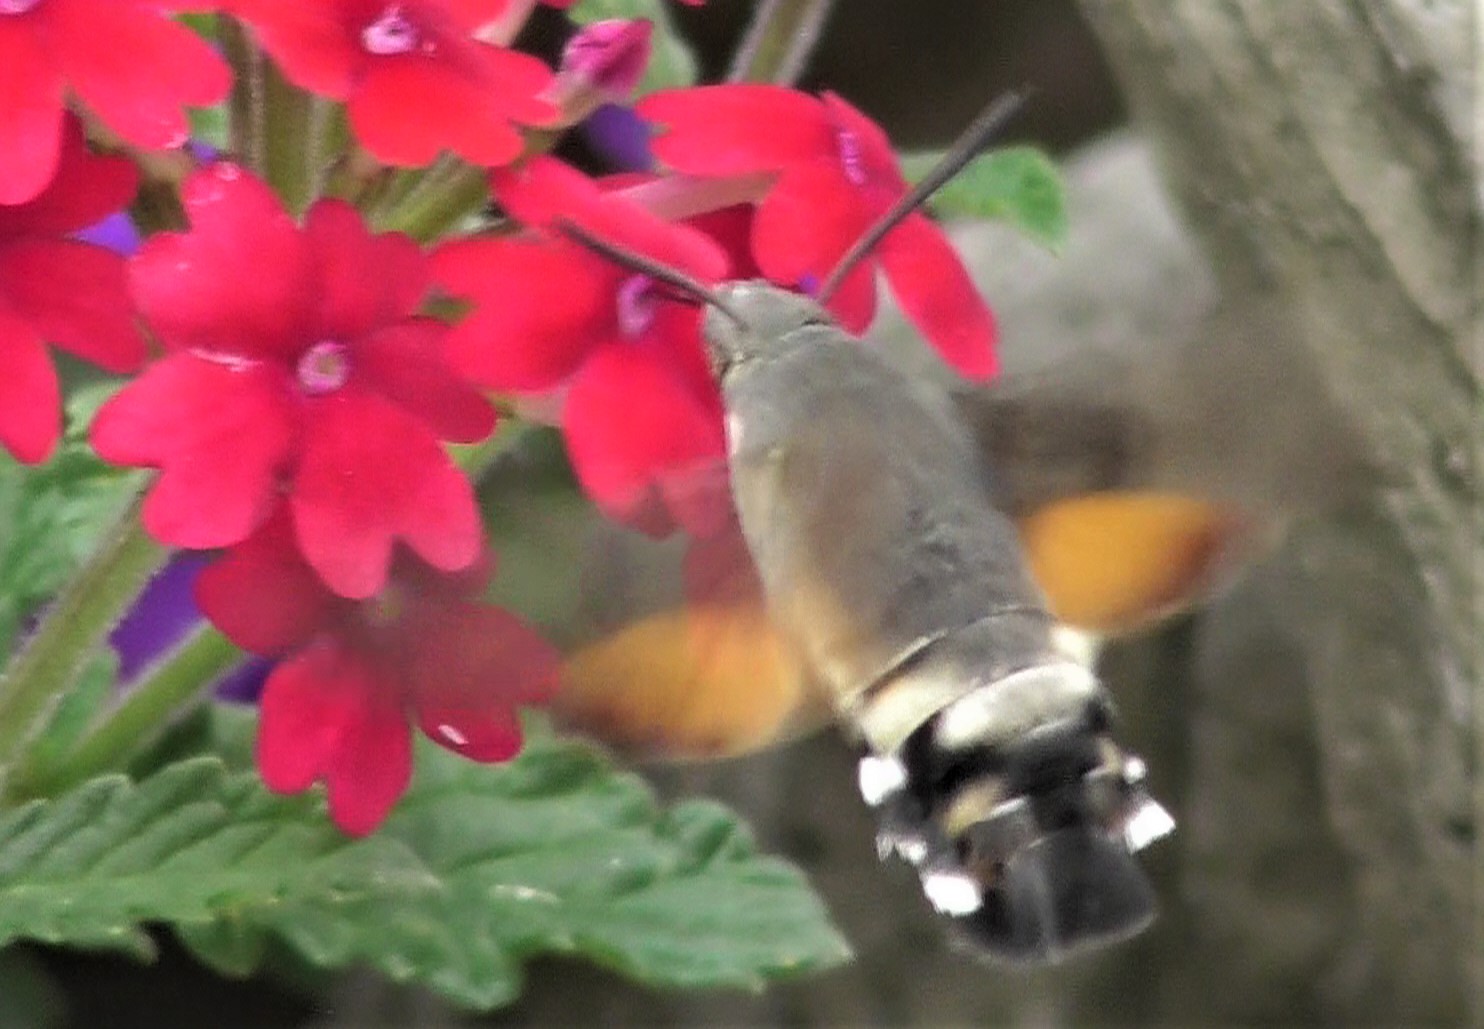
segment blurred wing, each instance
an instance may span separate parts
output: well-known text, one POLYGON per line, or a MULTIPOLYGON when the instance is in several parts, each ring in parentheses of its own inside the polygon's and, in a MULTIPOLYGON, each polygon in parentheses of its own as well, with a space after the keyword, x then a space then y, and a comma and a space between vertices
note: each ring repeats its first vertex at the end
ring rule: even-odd
POLYGON ((1069 624, 1101 634, 1132 631, 1199 601, 1236 568, 1274 542, 1292 516, 1343 505, 1374 485, 1378 476, 1367 445, 1298 354, 1273 346, 1251 325, 1232 326, 1217 318, 1208 337, 1128 353, 1089 349, 1033 373, 1007 376, 989 387, 953 386, 952 405, 974 435, 991 486, 1003 506, 1017 517, 1034 572, 1048 595, 1052 612, 1069 624))
MULTIPOLYGON (((952 386, 952 406, 973 433, 989 483, 1002 506, 1016 517, 1031 566, 1055 614, 1068 624, 1100 634, 1131 632, 1197 603, 1233 569, 1277 536, 1289 515, 1345 502, 1375 478, 1364 446, 1311 378, 1270 351, 1195 343, 1158 354, 1087 353, 1034 374, 1007 376, 989 387, 952 386)), ((600 559, 590 562, 588 592, 607 612, 569 659, 558 717, 631 753, 660 758, 703 759, 744 753, 824 724, 830 711, 786 637, 768 620, 739 536, 730 539, 710 571, 710 581, 687 589, 678 550, 608 527, 600 559), (642 584, 639 597, 620 584, 642 584)))
MULTIPOLYGON (((769 618, 749 569, 717 572, 710 583, 685 589, 670 549, 637 537, 624 542, 623 571, 615 570, 611 543, 602 578, 611 592, 619 583, 641 581, 648 601, 620 596, 604 598, 632 607, 656 603, 656 594, 669 594, 665 605, 599 632, 569 655, 554 710, 560 721, 638 758, 700 761, 744 754, 822 727, 832 715, 826 696, 816 688, 799 653, 769 618)), ((1056 501, 1025 513, 1019 522, 1032 570, 1048 596, 1053 613, 1069 624, 1102 634, 1136 630, 1195 601, 1230 562, 1243 530, 1222 505, 1175 494, 1106 492, 1056 501)), ((603 595, 604 584, 594 581, 592 595, 603 595)))
POLYGON ((829 713, 811 686, 796 653, 756 604, 718 606, 685 606, 650 616, 579 649, 569 658, 556 705, 557 716, 566 724, 638 757, 689 760, 722 758, 758 749, 823 724, 829 713))
POLYGON ((559 721, 635 757, 684 761, 722 758, 752 751, 822 726, 831 717, 826 701, 813 687, 803 660, 766 614, 760 588, 736 525, 682 550, 678 540, 659 542, 605 523, 594 527, 584 578, 597 609, 583 643, 571 649, 553 709, 559 721))
POLYGON ((1058 500, 1026 514, 1018 521, 1032 572, 1048 597, 1050 611, 1063 623, 1102 635, 1130 632, 1190 606, 1208 593, 1244 551, 1249 537, 1241 517, 1220 504, 1174 493, 1107 492, 1058 500))

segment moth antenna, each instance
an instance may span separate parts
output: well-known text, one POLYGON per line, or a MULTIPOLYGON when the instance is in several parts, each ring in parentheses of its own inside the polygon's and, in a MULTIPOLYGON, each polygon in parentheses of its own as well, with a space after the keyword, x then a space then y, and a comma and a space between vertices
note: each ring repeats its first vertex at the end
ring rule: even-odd
POLYGON ((880 241, 883 237, 956 175, 987 146, 990 141, 1023 106, 1030 95, 1030 90, 1022 89, 1003 94, 991 102, 963 132, 950 149, 921 181, 886 212, 855 242, 827 276, 816 297, 820 303, 826 303, 846 276, 880 241))
POLYGON ((554 223, 557 230, 583 247, 606 258, 619 266, 647 276, 670 287, 685 297, 708 305, 718 310, 740 327, 746 327, 745 321, 721 297, 716 291, 678 269, 617 245, 593 234, 570 220, 563 219, 554 223))

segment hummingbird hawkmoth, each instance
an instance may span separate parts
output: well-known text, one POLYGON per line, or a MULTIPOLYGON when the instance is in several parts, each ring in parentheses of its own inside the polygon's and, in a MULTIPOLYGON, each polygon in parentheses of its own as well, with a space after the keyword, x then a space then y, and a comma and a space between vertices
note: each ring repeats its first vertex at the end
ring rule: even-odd
MULTIPOLYGON (((703 331, 724 400, 730 480, 751 588, 715 589, 588 640, 569 659, 556 710, 571 725, 648 754, 696 758, 744 753, 832 715, 860 748, 859 789, 879 816, 878 849, 913 864, 931 904, 986 956, 1015 963, 1044 962, 1139 932, 1154 916, 1155 896, 1135 854, 1175 825, 1146 789, 1144 764, 1113 741, 1113 705, 1096 676, 1062 641, 1067 624, 1109 633, 1136 628, 1195 600, 1272 521, 1227 489, 1195 452, 1212 434, 1191 429, 1203 416, 1220 432, 1235 429, 1221 397, 1243 383, 1206 360, 1207 396, 1169 412, 1130 402, 1154 380, 1139 368, 1054 370, 980 387, 916 374, 838 328, 817 300, 759 280, 706 288, 572 230, 574 238, 707 303, 703 331), (1101 398, 1098 388, 1126 378, 1120 399, 1101 398)), ((832 281, 982 144, 1005 110, 991 108, 930 176, 844 258, 832 281)), ((1359 464, 1350 453, 1333 455, 1337 466, 1359 464)))

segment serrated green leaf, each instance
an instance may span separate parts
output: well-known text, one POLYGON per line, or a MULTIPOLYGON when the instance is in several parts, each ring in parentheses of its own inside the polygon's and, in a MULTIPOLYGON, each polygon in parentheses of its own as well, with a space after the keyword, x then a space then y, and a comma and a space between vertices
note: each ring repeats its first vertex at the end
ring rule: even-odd
POLYGON ((161 921, 190 926, 274 911, 312 898, 315 902, 374 893, 400 896, 437 889, 440 883, 409 849, 390 836, 348 841, 325 821, 321 807, 310 798, 285 799, 268 795, 252 773, 228 774, 219 760, 205 757, 178 763, 136 785, 122 776, 102 776, 55 800, 33 802, 0 816, 0 945, 19 939, 124 950, 147 957, 152 947, 140 924, 161 921))
POLYGON ((199 959, 223 976, 244 978, 253 973, 263 963, 267 950, 267 937, 262 931, 235 920, 221 920, 200 924, 176 924, 175 929, 177 939, 199 959))
POLYGON ((636 92, 641 96, 659 89, 691 86, 696 82, 698 73, 696 61, 690 46, 678 33, 665 4, 659 0, 585 0, 569 14, 579 25, 601 20, 621 18, 625 19, 646 18, 654 24, 650 59, 636 92))
MULTIPOLYGON (((1032 146, 1013 146, 993 150, 977 158, 934 195, 930 206, 941 215, 1006 220, 1038 242, 1052 249, 1058 249, 1064 242, 1068 228, 1064 188, 1056 166, 1047 155, 1032 146)), ((938 162, 939 154, 903 155, 900 163, 909 181, 918 181, 938 162)))
MULTIPOLYGON (((510 1001, 520 993, 523 960, 539 952, 579 955, 656 986, 758 988, 768 979, 838 965, 850 952, 800 872, 780 860, 761 855, 736 817, 713 803, 688 803, 662 813, 641 778, 615 770, 606 758, 586 745, 554 738, 537 723, 521 756, 504 766, 475 765, 428 744, 419 751, 417 780, 378 836, 403 842, 441 882, 441 890, 413 896, 360 895, 331 902, 311 898, 264 913, 248 912, 242 922, 276 934, 312 964, 328 967, 368 964, 395 980, 420 982, 467 1006, 487 1009, 510 1001)), ((212 963, 231 968, 251 944, 236 936, 221 950, 208 941, 212 963)), ((219 719, 228 736, 242 730, 240 719, 219 719)))
MULTIPOLYGON (((334 831, 314 794, 288 799, 268 795, 251 772, 230 772, 216 757, 183 760, 136 784, 121 776, 99 778, 55 800, 34 802, 0 816, 0 945, 18 938, 150 954, 146 922, 172 922, 189 949, 223 973, 247 975, 277 939, 313 965, 328 968, 368 965, 399 981, 416 980, 469 1007, 490 1008, 518 996, 524 959, 539 952, 580 955, 657 986, 758 987, 768 979, 843 962, 849 951, 797 869, 760 853, 735 817, 713 803, 688 803, 662 813, 647 786, 586 745, 560 740, 534 725, 526 752, 506 766, 480 766, 428 745, 420 749, 417 781, 380 833, 351 842, 334 831)), ((253 725, 241 712, 218 711, 212 736, 238 745, 253 725)))

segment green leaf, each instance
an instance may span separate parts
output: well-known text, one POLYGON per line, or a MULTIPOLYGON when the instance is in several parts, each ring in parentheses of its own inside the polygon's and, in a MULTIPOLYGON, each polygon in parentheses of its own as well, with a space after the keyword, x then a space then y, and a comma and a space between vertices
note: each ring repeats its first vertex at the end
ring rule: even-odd
POLYGON ((19 939, 124 950, 146 958, 153 948, 140 923, 162 921, 191 926, 268 911, 310 900, 329 909, 369 893, 400 896, 438 889, 438 882, 406 847, 390 836, 349 841, 325 821, 321 806, 311 798, 283 799, 266 794, 253 773, 228 774, 219 760, 203 757, 176 764, 136 785, 121 775, 98 778, 57 799, 31 802, 0 817, 0 945, 19 939))
MULTIPOLYGON (((119 775, 99 778, 55 800, 34 802, 0 816, 0 945, 21 939, 151 954, 143 923, 170 922, 191 951, 224 974, 247 975, 281 944, 322 969, 367 964, 397 981, 416 980, 469 1007, 495 1007, 519 995, 522 961, 537 952, 581 955, 650 984, 677 987, 758 987, 768 979, 838 964, 849 952, 798 870, 760 853, 735 817, 712 803, 687 803, 662 813, 642 779, 618 770, 589 746, 554 738, 537 723, 523 755, 504 766, 481 766, 425 744, 415 783, 380 833, 355 842, 333 830, 315 794, 288 799, 269 795, 251 771, 231 772, 215 756, 180 760, 136 784, 119 775)), ((249 715, 217 708, 209 735, 237 750, 254 729, 249 715)))
POLYGON ((548 639, 562 646, 592 584, 582 575, 594 541, 594 524, 601 516, 581 491, 570 469, 559 430, 544 427, 529 431, 481 476, 477 489, 485 532, 499 559, 496 576, 484 599, 508 608, 531 620, 548 639))
MULTIPOLYGON (((655 986, 757 988, 768 979, 831 966, 847 959, 849 951, 801 874, 786 863, 760 854, 735 816, 710 803, 688 803, 662 813, 641 778, 620 772, 588 745, 557 739, 536 723, 521 757, 503 766, 478 766, 431 745, 421 747, 415 784, 378 835, 404 844, 440 882, 440 890, 412 895, 364 895, 331 904, 308 899, 267 911, 244 912, 237 923, 273 932, 312 964, 328 967, 368 964, 397 981, 416 980, 471 1008, 490 1008, 510 1001, 520 993, 523 959, 538 952, 580 955, 655 986)), ((241 932, 203 947, 199 934, 189 941, 221 967, 239 967, 257 944, 241 932)))
MULTIPOLYGON (((1032 146, 1012 146, 991 151, 974 160, 934 196, 930 204, 939 215, 1006 220, 1036 241, 1054 250, 1064 243, 1067 231, 1067 216, 1063 184, 1055 165, 1047 155, 1032 146)), ((901 162, 904 173, 910 181, 920 181, 937 162, 939 154, 903 155, 901 162)))
POLYGON ((0 525, 6 528, 0 535, 0 658, 10 650, 21 622, 66 581, 139 487, 143 474, 118 470, 104 465, 85 443, 86 428, 98 406, 118 385, 96 384, 78 390, 67 402, 67 430, 57 452, 44 464, 22 467, 0 451, 0 525))
POLYGON ((698 74, 696 62, 690 46, 678 33, 665 4, 659 0, 585 0, 571 14, 573 21, 582 24, 608 19, 627 19, 646 18, 654 24, 650 60, 636 92, 641 96, 659 89, 690 86, 695 84, 698 74))

